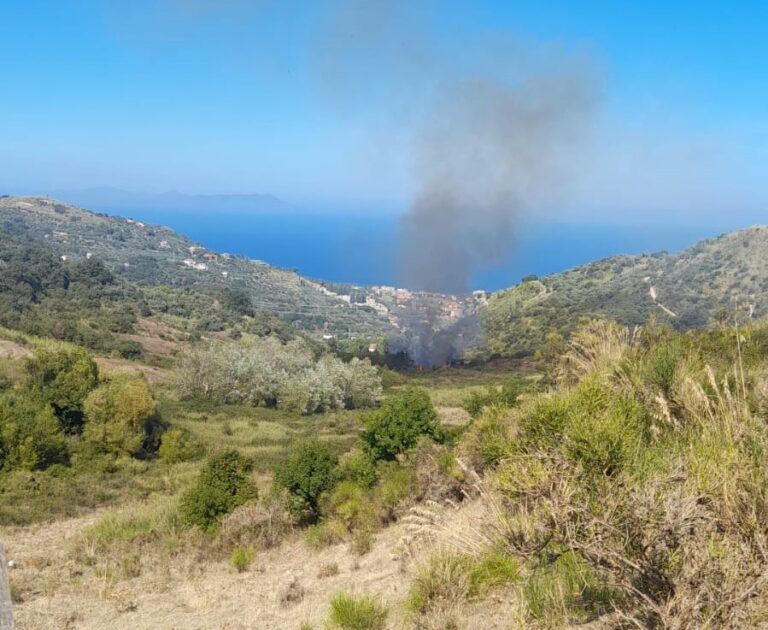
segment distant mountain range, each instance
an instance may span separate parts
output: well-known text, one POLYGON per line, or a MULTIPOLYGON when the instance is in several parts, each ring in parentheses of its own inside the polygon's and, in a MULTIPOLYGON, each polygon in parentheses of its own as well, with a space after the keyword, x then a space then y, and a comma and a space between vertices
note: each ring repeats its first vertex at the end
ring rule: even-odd
POLYGON ((100 187, 81 190, 56 192, 55 196, 77 206, 101 211, 127 213, 140 208, 144 210, 159 211, 169 210, 206 213, 206 212, 251 213, 283 211, 288 209, 285 203, 276 197, 268 194, 235 194, 193 195, 172 191, 159 194, 137 193, 110 187, 100 187))

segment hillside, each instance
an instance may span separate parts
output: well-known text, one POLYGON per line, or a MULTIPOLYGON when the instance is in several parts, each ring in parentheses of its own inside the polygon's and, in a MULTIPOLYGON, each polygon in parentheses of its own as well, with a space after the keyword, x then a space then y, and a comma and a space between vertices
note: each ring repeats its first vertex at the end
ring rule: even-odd
POLYGON ((716 320, 732 319, 737 311, 741 320, 763 318, 768 312, 768 255, 768 227, 757 226, 746 230, 724 234, 717 238, 703 241, 675 255, 665 253, 612 257, 544 278, 533 278, 493 295, 484 314, 488 349, 493 354, 504 355, 527 354, 541 344, 548 332, 555 331, 565 335, 571 332, 582 317, 605 317, 627 325, 641 325, 652 315, 680 330, 703 327, 716 320))
POLYGON ((458 297, 406 291, 389 287, 360 287, 310 280, 293 271, 279 268, 258 260, 212 251, 167 228, 130 219, 92 212, 45 198, 8 196, 0 198, 0 230, 22 241, 50 250, 66 262, 75 262, 96 258, 119 278, 144 287, 168 287, 178 291, 173 299, 182 302, 199 300, 200 290, 210 297, 213 288, 244 293, 254 311, 268 313, 316 337, 386 337, 396 350, 406 350, 430 360, 434 336, 460 322, 462 331, 457 345, 441 352, 440 356, 455 356, 464 346, 474 344, 479 336, 476 316, 485 299, 478 297, 458 297))
POLYGON ((185 329, 222 330, 233 321, 233 316, 206 318, 207 301, 216 307, 243 294, 254 312, 268 313, 317 338, 387 338, 389 350, 405 350, 421 365, 441 364, 478 347, 482 338, 480 319, 484 325, 487 356, 513 356, 531 354, 552 330, 566 337, 583 317, 606 317, 627 325, 640 325, 653 315, 680 331, 702 327, 716 320, 732 318, 737 308, 742 319, 762 318, 768 311, 763 294, 768 285, 768 227, 755 227, 704 241, 678 254, 663 253, 612 257, 543 278, 532 278, 488 298, 483 294, 461 297, 416 292, 390 287, 364 287, 314 280, 264 262, 212 251, 165 227, 84 210, 43 198, 0 197, 0 230, 28 244, 47 249, 71 265, 93 258, 103 262, 119 283, 150 289, 143 299, 156 310, 189 318, 194 310, 194 324, 185 329))

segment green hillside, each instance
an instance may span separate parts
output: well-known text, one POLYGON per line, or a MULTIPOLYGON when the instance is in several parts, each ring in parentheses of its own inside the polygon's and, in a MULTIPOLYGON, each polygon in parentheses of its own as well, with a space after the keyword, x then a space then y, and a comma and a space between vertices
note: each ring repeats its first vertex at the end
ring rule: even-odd
POLYGON ((44 198, 32 197, 6 197, 0 199, 0 230, 25 241, 46 247, 67 261, 85 260, 90 256, 102 260, 108 269, 120 277, 143 286, 192 287, 223 287, 245 292, 255 310, 269 312, 305 331, 336 334, 388 332, 393 328, 387 319, 365 304, 352 304, 318 284, 288 270, 277 268, 260 261, 210 251, 167 228, 128 219, 90 212, 44 198))
POLYGON ((539 279, 532 279, 493 295, 484 314, 488 351, 497 355, 527 354, 538 346, 549 332, 569 334, 583 317, 602 317, 612 319, 626 325, 641 325, 652 315, 680 330, 703 327, 718 319, 731 319, 738 312, 741 320, 763 318, 768 311, 768 228, 760 226, 703 241, 676 255, 664 253, 646 255, 613 257, 539 279))

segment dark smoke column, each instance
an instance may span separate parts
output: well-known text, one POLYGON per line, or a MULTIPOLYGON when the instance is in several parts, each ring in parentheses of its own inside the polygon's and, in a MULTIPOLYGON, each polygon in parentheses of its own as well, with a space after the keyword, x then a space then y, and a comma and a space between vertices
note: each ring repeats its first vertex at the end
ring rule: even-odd
POLYGON ((417 184, 417 197, 401 222, 399 272, 401 282, 410 288, 443 293, 459 294, 468 292, 473 275, 478 269, 502 263, 513 248, 517 223, 522 216, 535 212, 539 205, 556 201, 579 163, 590 131, 596 96, 595 84, 588 72, 563 63, 562 68, 519 73, 516 80, 505 81, 497 78, 472 78, 451 81, 438 90, 427 121, 416 134, 414 149, 414 172, 417 184))

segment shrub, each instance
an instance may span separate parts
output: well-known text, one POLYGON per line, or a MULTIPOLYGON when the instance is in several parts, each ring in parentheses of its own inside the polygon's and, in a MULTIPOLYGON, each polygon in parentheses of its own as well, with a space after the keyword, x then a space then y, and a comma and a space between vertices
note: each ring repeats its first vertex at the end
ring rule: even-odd
POLYGON ((427 563, 419 569, 412 581, 407 601, 408 608, 415 613, 425 614, 433 610, 451 608, 468 597, 470 589, 469 572, 470 562, 469 558, 450 553, 444 552, 431 557, 427 563))
POLYGON ((148 385, 143 378, 125 374, 114 377, 89 394, 83 405, 87 422, 83 434, 84 439, 103 451, 118 454, 137 455, 152 448, 149 438, 160 427, 156 404, 148 385))
POLYGON ((335 474, 337 479, 343 481, 350 481, 364 488, 369 488, 374 485, 378 477, 378 475, 375 464, 367 454, 357 450, 353 450, 341 456, 335 474))
POLYGON ((182 496, 180 507, 183 521, 188 525, 194 526, 206 531, 215 530, 220 518, 248 500, 256 497, 256 489, 249 480, 249 473, 252 467, 252 461, 234 450, 229 450, 213 457, 206 463, 194 486, 182 496))
POLYGON ((163 432, 158 454, 160 460, 167 464, 172 464, 195 459, 201 454, 201 446, 195 442, 188 433, 180 429, 171 429, 163 432))
POLYGON ((331 609, 329 623, 330 627, 342 630, 383 630, 386 625, 388 610, 373 598, 367 597, 355 597, 351 595, 342 593, 334 597, 330 603, 331 609))
POLYGON ((463 407, 469 413, 472 418, 477 418, 486 407, 493 405, 508 407, 515 406, 520 393, 520 388, 516 382, 512 381, 506 381, 500 388, 496 387, 489 387, 483 392, 473 391, 464 403, 463 407))
POLYGON ((620 471, 628 460, 638 450, 643 435, 646 413, 642 406, 635 399, 619 394, 608 395, 596 380, 591 378, 583 380, 574 395, 567 429, 566 448, 569 456, 580 463, 588 474, 611 476, 620 471))
POLYGON ((513 423, 510 417, 511 412, 501 409, 492 408, 485 411, 472 425, 465 435, 459 448, 462 454, 474 468, 481 471, 495 464, 512 453, 515 448, 513 423))
POLYGON ((357 529, 370 527, 375 523, 376 519, 374 507, 367 492, 358 485, 350 481, 342 481, 336 485, 323 502, 323 514, 333 518, 344 524, 347 529, 351 531, 357 529))
POLYGON ((546 622, 550 625, 562 625, 576 614, 583 616, 588 612, 605 611, 610 604, 610 593, 600 582, 589 565, 572 551, 561 555, 557 555, 554 561, 544 560, 544 564, 535 570, 523 585, 522 593, 529 613, 535 619, 546 622))
POLYGON ((321 578, 333 577, 339 574, 339 568, 337 562, 332 562, 321 565, 318 571, 318 577, 321 578))
POLYGON ((83 426, 83 404, 90 391, 94 389, 98 382, 98 369, 94 361, 86 351, 79 347, 62 344, 52 345, 37 349, 33 357, 26 360, 25 366, 26 376, 25 383, 26 387, 52 406, 62 428, 67 433, 81 433, 83 426))
POLYGON ((358 556, 362 556, 370 552, 375 541, 375 535, 370 529, 361 529, 356 531, 352 534, 351 547, 352 551, 358 556))
POLYGON ((348 532, 346 526, 341 522, 334 519, 327 519, 306 529, 305 536, 305 540, 310 547, 314 549, 319 549, 343 542, 348 536, 348 532))
POLYGON ((414 446, 420 437, 425 435, 437 440, 441 437, 436 413, 429 396, 425 389, 411 388, 386 399, 380 409, 370 413, 365 422, 365 428, 362 434, 362 440, 368 452, 374 460, 391 460, 414 446))
POLYGON ((299 444, 289 455, 285 463, 276 473, 276 482, 288 491, 291 501, 289 509, 297 522, 315 522, 319 514, 319 503, 321 495, 333 487, 335 480, 333 472, 338 459, 332 454, 326 444, 315 440, 299 444))
POLYGON ((490 590, 518 580, 520 576, 521 566, 518 559, 502 553, 495 552, 484 556, 474 561, 469 569, 468 576, 470 597, 481 597, 490 590))
POLYGON ((234 549, 230 557, 230 562, 234 569, 239 573, 241 573, 248 569, 252 563, 255 557, 255 550, 251 547, 246 548, 239 547, 234 549))
POLYGON ((0 396, 0 469, 10 469, 41 470, 53 465, 68 463, 69 454, 65 437, 51 407, 31 400, 20 394, 11 392, 0 396))
POLYGON ((412 467, 399 465, 393 462, 381 462, 379 473, 379 480, 373 490, 372 500, 379 514, 379 519, 385 523, 395 520, 400 509, 417 498, 420 490, 416 471, 412 467))

